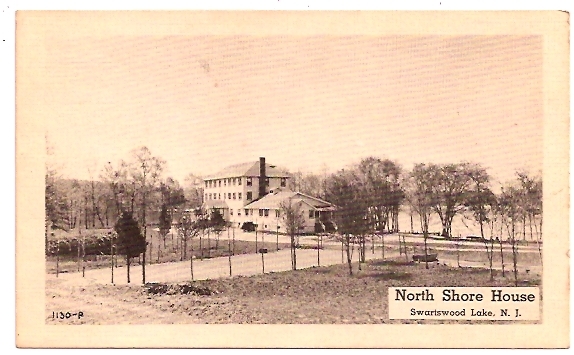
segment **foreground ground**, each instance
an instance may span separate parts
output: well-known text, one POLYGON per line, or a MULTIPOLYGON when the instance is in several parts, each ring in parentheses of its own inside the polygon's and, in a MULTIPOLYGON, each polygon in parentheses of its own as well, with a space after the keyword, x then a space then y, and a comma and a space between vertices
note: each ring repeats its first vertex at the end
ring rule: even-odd
MULTIPOLYGON (((354 263, 355 275, 349 276, 346 265, 337 265, 243 277, 237 277, 193 282, 195 292, 185 293, 191 289, 182 283, 162 285, 152 293, 142 285, 117 285, 94 283, 77 284, 61 279, 48 278, 46 285, 46 324, 111 324, 246 323, 329 324, 416 323, 421 321, 389 321, 388 315, 387 287, 416 286, 512 286, 513 282, 509 274, 505 279, 498 273, 493 283, 489 279, 489 270, 474 268, 459 268, 433 263, 430 270, 425 270, 424 264, 408 263, 402 258, 391 260, 371 260, 359 271, 354 263), (84 316, 80 319, 73 317, 62 321, 52 318, 53 311, 83 312, 84 316)), ((540 284, 539 276, 532 273, 520 273, 521 285, 535 286, 540 284)))

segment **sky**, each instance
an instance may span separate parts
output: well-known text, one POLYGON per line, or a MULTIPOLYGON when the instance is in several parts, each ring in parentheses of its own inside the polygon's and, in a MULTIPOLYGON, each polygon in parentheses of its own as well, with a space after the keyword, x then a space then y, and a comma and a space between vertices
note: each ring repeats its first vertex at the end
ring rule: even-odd
POLYGON ((153 154, 167 160, 166 174, 182 181, 187 174, 208 175, 232 164, 253 161, 264 155, 269 163, 304 172, 336 171, 371 155, 396 160, 407 170, 415 163, 449 163, 468 161, 482 164, 497 181, 511 180, 516 169, 525 169, 534 173, 541 171, 543 150, 542 38, 537 36, 117 36, 91 38, 53 37, 44 50, 34 90, 40 104, 53 160, 64 177, 89 178, 90 171, 99 170, 107 163, 129 158, 130 150, 146 145, 153 154))

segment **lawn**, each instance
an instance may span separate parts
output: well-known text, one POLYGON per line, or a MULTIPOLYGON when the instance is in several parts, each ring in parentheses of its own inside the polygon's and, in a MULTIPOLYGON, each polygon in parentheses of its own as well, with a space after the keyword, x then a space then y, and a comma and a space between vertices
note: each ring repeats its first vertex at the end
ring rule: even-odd
MULTIPOLYGON (((193 254, 196 259, 205 259, 229 255, 230 251, 226 235, 224 240, 223 236, 218 242, 213 238, 208 239, 203 237, 200 243, 199 238, 194 239, 192 243, 188 242, 186 260, 192 255, 191 250, 193 246, 193 254)), ((152 264, 182 261, 182 247, 168 237, 164 248, 163 240, 153 239, 151 246, 151 257, 149 247, 146 261, 146 265, 152 264)), ((231 242, 231 255, 248 254, 255 253, 257 249, 264 248, 271 250, 276 250, 277 246, 275 242, 265 242, 264 245, 259 241, 255 246, 255 242, 236 240, 231 242)), ((111 263, 111 255, 88 255, 84 264, 86 270, 93 269, 110 267, 111 263)), ((62 272, 73 272, 81 270, 83 264, 78 262, 77 256, 60 257, 58 268, 62 272)), ((56 257, 50 256, 46 258, 46 272, 50 274, 56 273, 56 257)), ((121 266, 127 264, 124 256, 116 256, 117 263, 121 266)), ((284 249, 289 248, 289 244, 283 243, 279 243, 279 249, 284 249)), ((141 263, 141 257, 132 259, 132 265, 141 263)))
MULTIPOLYGON (((503 279, 498 272, 494 281, 490 282, 488 270, 472 268, 456 268, 435 264, 427 271, 422 264, 404 262, 401 258, 387 261, 374 260, 363 265, 363 270, 359 272, 354 264, 355 275, 349 276, 346 264, 253 276, 200 281, 189 284, 158 285, 158 289, 153 292, 139 285, 121 286, 93 284, 81 286, 68 284, 61 280, 49 279, 46 285, 46 324, 151 324, 206 323, 325 324, 427 323, 441 323, 441 321, 388 320, 388 287, 427 286, 513 286, 513 280, 509 275, 503 279), (56 320, 51 317, 54 310, 82 310, 85 316, 81 319, 56 320), (202 292, 188 293, 194 289, 202 292)), ((523 285, 535 286, 541 284, 538 276, 530 274, 518 274, 523 285)), ((470 321, 448 321, 452 323, 470 323, 470 321)))

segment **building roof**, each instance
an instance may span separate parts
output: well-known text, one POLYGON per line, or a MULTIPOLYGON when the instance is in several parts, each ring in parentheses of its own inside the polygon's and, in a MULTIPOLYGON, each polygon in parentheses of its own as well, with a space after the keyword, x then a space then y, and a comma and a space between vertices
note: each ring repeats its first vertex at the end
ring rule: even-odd
POLYGON ((288 189, 276 189, 274 193, 270 193, 259 199, 245 206, 246 209, 277 209, 281 208, 281 203, 289 199, 294 203, 292 204, 303 203, 316 210, 329 211, 334 210, 335 206, 328 202, 299 192, 295 192, 288 189))
POLYGON ((225 201, 219 200, 208 200, 210 201, 205 201, 204 206, 206 209, 219 208, 217 209, 224 208, 226 209, 230 207, 228 205, 225 201))
MULTIPOLYGON (((224 178, 239 177, 258 177, 260 173, 260 164, 259 160, 254 162, 242 163, 229 166, 214 174, 206 176, 204 180, 224 178)), ((275 166, 271 164, 265 164, 267 178, 268 177, 289 177, 289 175, 275 166)))

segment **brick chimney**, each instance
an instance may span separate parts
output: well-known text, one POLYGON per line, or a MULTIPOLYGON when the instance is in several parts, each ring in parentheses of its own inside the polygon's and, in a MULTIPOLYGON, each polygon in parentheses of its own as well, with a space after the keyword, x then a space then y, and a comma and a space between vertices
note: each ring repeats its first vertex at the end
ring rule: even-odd
POLYGON ((260 168, 259 177, 259 198, 263 197, 267 192, 266 180, 267 178, 266 173, 266 169, 265 158, 260 156, 259 161, 260 168))

